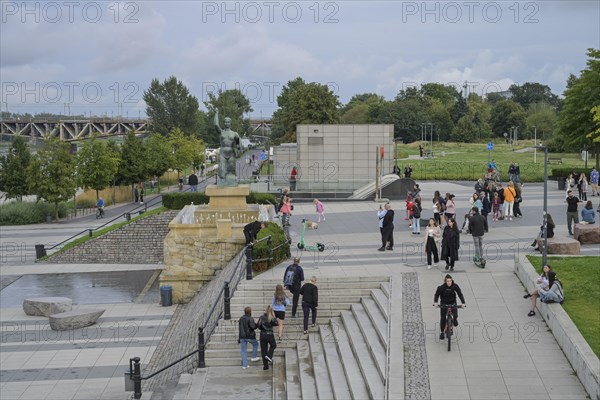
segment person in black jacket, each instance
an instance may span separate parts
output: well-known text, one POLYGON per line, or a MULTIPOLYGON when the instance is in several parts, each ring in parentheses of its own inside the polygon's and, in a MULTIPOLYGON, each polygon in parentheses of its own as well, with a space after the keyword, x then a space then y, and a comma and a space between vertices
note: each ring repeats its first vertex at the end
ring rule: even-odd
POLYGON ((258 349, 258 342, 256 339, 255 330, 257 329, 257 325, 252 317, 252 311, 251 307, 245 307, 243 316, 239 320, 239 342, 241 346, 242 369, 248 369, 247 349, 248 343, 252 344, 252 356, 251 361, 258 361, 257 353, 258 349))
POLYGON ((261 354, 263 361, 263 370, 269 370, 269 364, 272 364, 273 355, 274 351, 277 346, 273 332, 273 327, 278 325, 278 322, 275 316, 272 308, 270 304, 263 315, 258 319, 258 328, 260 331, 260 338, 261 354))
POLYGON ((484 235, 485 229, 485 221, 484 217, 480 215, 477 207, 472 207, 472 215, 468 216, 469 225, 469 229, 471 232, 473 238, 475 253, 475 259, 480 260, 483 256, 482 239, 484 235))
POLYGON ((487 233, 489 229, 488 221, 487 218, 488 214, 492 211, 492 208, 491 203, 485 191, 481 191, 479 195, 483 206, 482 205, 481 215, 484 217, 485 221, 485 233, 487 233))
POLYGON ((304 334, 308 334, 308 323, 309 309, 312 313, 312 327, 316 327, 316 309, 318 306, 318 288, 316 285, 317 280, 316 276, 312 276, 309 283, 304 284, 299 292, 303 295, 302 299, 303 319, 304 334))
MULTIPOLYGON (((548 213, 546 216, 546 220, 547 232, 546 231, 547 238, 553 238, 554 236, 554 232, 555 224, 551 216, 552 215, 548 213)), ((544 226, 542 221, 542 225, 540 227, 540 231, 537 238, 535 239, 531 245, 531 246, 536 248, 533 250, 540 250, 537 246, 537 239, 543 239, 544 237, 544 226)))
POLYGON ((268 222, 255 221, 246 225, 243 230, 246 242, 246 246, 247 245, 256 241, 258 232, 262 229, 268 227, 268 222))
MULTIPOLYGON (((445 329, 447 308, 442 307, 440 306, 456 305, 457 303, 456 296, 458 295, 462 303, 460 307, 462 308, 466 306, 464 297, 459 286, 455 283, 451 275, 447 274, 445 277, 445 283, 437 287, 434 297, 434 302, 433 306, 436 307, 439 299, 440 313, 440 331, 441 329, 440 339, 443 340, 445 336, 444 333, 445 329)), ((457 307, 452 307, 453 317, 453 325, 458 327, 458 318, 457 307)))
POLYGON ((460 247, 460 233, 457 226, 456 222, 453 218, 448 220, 448 224, 444 229, 442 236, 442 246, 441 257, 446 263, 445 269, 454 270, 455 263, 458 259, 458 251, 460 247))
POLYGON ((299 265, 300 261, 300 257, 295 257, 292 264, 287 267, 284 273, 284 285, 286 277, 288 271, 295 269, 294 277, 292 285, 286 285, 287 289, 292 293, 292 318, 296 318, 296 315, 302 282, 304 281, 304 275, 302 267, 299 265))
POLYGON ((393 222, 394 218, 394 211, 389 203, 387 203, 383 206, 386 212, 382 220, 382 232, 381 230, 382 238, 382 246, 379 250, 381 251, 386 250, 393 250, 394 241, 393 234, 394 226, 393 222))
POLYGON ((191 192, 197 192, 197 188, 199 181, 198 176, 193 172, 188 178, 188 183, 190 186, 191 192))

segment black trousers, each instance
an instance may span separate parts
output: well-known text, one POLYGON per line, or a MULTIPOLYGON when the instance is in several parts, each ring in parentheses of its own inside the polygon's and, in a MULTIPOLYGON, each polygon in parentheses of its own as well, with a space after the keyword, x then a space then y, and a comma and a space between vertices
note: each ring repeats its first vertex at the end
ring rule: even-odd
POLYGON ((302 303, 303 315, 303 321, 304 331, 308 331, 308 327, 309 311, 313 312, 312 313, 312 324, 314 325, 316 322, 316 313, 317 311, 315 306, 311 304, 312 305, 310 305, 303 301, 302 303))
POLYGON ((434 259, 435 263, 439 263, 439 257, 437 247, 435 243, 435 241, 433 237, 428 237, 426 247, 427 261, 428 265, 432 265, 432 254, 434 259))
POLYGON ((381 229, 382 237, 382 247, 392 247, 394 246, 394 242, 393 233, 394 227, 393 225, 389 225, 381 229))
POLYGON ((271 331, 268 335, 267 333, 261 332, 260 337, 261 357, 262 355, 263 365, 268 368, 268 362, 265 358, 267 355, 272 361, 274 351, 277 346, 274 335, 271 331))
MULTIPOLYGON (((447 256, 444 258, 445 263, 451 266, 451 268, 454 268, 456 259, 455 259, 449 255, 445 255, 447 256)), ((450 253, 450 250, 448 250, 447 253, 450 253)))
MULTIPOLYGON (((447 308, 444 308, 440 307, 440 331, 444 333, 446 325, 446 320, 447 308)), ((458 318, 457 307, 452 307, 454 325, 456 326, 458 323, 458 318)))
POLYGON ((300 293, 300 289, 298 287, 298 289, 291 287, 290 290, 292 294, 292 316, 295 317, 297 311, 300 293))

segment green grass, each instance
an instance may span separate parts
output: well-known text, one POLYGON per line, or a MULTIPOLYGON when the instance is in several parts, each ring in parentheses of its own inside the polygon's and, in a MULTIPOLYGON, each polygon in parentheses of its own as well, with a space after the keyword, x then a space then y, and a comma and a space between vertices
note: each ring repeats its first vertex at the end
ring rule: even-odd
MULTIPOLYGON (((482 177, 486 170, 488 162, 488 153, 486 143, 446 143, 433 141, 433 148, 434 158, 421 160, 397 160, 401 171, 406 164, 413 164, 413 177, 418 180, 475 180, 482 177)), ((512 150, 511 146, 498 141, 490 155, 494 159, 500 170, 503 181, 508 180, 508 167, 511 161, 519 163, 521 171, 521 179, 526 182, 538 182, 543 181, 544 171, 544 155, 542 151, 537 152, 537 160, 534 164, 534 151, 521 153, 512 150)), ((561 153, 549 153, 549 157, 558 157, 562 159, 562 164, 548 164, 548 174, 550 177, 553 167, 571 167, 575 170, 585 165, 579 154, 561 153)), ((408 144, 398 144, 397 150, 398 158, 408 155, 419 155, 419 142, 408 144)), ((533 146, 533 140, 525 140, 518 143, 514 150, 522 149, 533 146)), ((589 159, 588 163, 589 167, 593 166, 594 160, 589 159)), ((426 149, 430 149, 430 144, 427 144, 426 149)))
MULTIPOLYGON (((600 257, 548 257, 547 263, 553 268, 564 287, 565 299, 563 307, 596 355, 600 358, 600 268, 598 268, 600 257)), ((542 265, 541 257, 527 257, 537 271, 541 275, 542 265)))
POLYGON ((159 207, 159 208, 148 211, 131 219, 130 221, 124 221, 107 226, 98 230, 94 231, 91 237, 87 234, 68 243, 56 252, 50 255, 41 258, 41 260, 47 259, 55 255, 63 252, 80 245, 88 241, 116 230, 126 225, 143 218, 163 212, 169 210, 164 207, 159 207))

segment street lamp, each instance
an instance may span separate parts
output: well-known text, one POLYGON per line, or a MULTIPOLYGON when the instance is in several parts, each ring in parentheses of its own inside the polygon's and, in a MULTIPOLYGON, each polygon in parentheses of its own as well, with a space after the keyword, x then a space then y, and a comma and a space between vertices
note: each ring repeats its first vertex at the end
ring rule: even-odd
POLYGON ((532 126, 534 129, 534 163, 537 163, 536 159, 537 145, 537 128, 536 126, 532 126))
POLYGON ((430 127, 431 143, 431 156, 433 156, 433 125, 432 123, 428 123, 428 124, 430 127))
POLYGON ((546 265, 547 259, 547 196, 548 165, 548 148, 541 143, 540 142, 540 146, 534 146, 534 150, 539 149, 544 151, 544 189, 543 212, 543 233, 544 243, 542 251, 542 266, 546 265))
POLYGON ((510 137, 512 150, 514 151, 514 143, 515 129, 517 129, 513 126, 511 126, 511 128, 510 137))

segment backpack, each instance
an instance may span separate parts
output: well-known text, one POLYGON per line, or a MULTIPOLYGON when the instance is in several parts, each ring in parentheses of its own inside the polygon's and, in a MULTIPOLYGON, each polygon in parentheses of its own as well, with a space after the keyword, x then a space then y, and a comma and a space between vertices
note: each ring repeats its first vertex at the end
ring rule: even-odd
POLYGON ((284 285, 287 286, 293 286, 295 281, 296 269, 297 269, 295 265, 291 265, 293 266, 289 267, 285 274, 284 281, 284 285))

